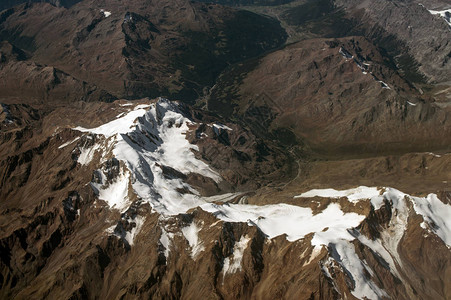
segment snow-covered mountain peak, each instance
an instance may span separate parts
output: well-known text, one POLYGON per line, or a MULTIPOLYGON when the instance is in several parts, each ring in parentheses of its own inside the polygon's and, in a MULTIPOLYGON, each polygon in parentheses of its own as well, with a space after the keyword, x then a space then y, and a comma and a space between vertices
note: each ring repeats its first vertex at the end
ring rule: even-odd
POLYGON ((204 162, 196 158, 193 152, 198 150, 198 146, 190 144, 186 138, 186 134, 189 130, 189 126, 197 125, 182 113, 177 103, 161 98, 156 102, 134 106, 128 113, 99 127, 88 129, 76 126, 75 130, 98 136, 98 142, 83 152, 91 151, 91 157, 96 151, 101 153, 100 164, 114 159, 121 162, 118 173, 112 178, 107 178, 111 172, 111 168, 105 165, 96 171, 98 175, 96 181, 91 183, 98 193, 100 199, 105 200, 113 208, 122 210, 127 209, 129 204, 129 187, 140 200, 150 203, 153 208, 160 213, 172 215, 184 212, 205 202, 197 191, 184 181, 181 177, 191 174, 197 174, 213 180, 217 183, 221 181, 221 176, 204 162))

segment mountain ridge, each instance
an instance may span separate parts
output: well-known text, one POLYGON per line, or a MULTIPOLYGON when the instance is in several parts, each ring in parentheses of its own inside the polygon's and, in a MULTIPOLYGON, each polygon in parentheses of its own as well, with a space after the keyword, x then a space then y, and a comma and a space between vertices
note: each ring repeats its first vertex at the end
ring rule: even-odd
MULTIPOLYGON (((59 176, 55 176, 53 187, 28 206, 30 222, 25 228, 17 222, 6 225, 10 216, 3 214, 0 223, 7 236, 0 241, 3 248, 23 250, 8 253, 11 264, 24 257, 31 272, 27 272, 29 279, 21 277, 19 269, 2 259, 2 268, 9 269, 4 291, 11 290, 3 296, 25 297, 36 293, 64 297, 143 297, 147 295, 188 298, 200 294, 213 297, 240 298, 271 296, 356 297, 383 298, 389 295, 400 298, 448 297, 442 293, 450 259, 449 243, 447 234, 450 195, 445 193, 439 196, 413 197, 393 189, 361 187, 347 191, 315 190, 290 195, 296 205, 276 204, 255 206, 247 203, 243 194, 237 193, 230 204, 230 194, 224 194, 224 200, 216 196, 183 208, 180 203, 187 203, 195 185, 181 190, 173 180, 185 180, 186 165, 154 156, 153 180, 146 183, 150 189, 157 188, 156 177, 171 184, 169 188, 183 196, 173 212, 166 210, 176 198, 158 190, 161 197, 142 198, 140 188, 143 178, 128 149, 119 141, 110 140, 118 134, 132 145, 151 142, 146 146, 137 148, 149 160, 149 153, 166 153, 152 148, 151 144, 162 147, 149 131, 152 123, 180 134, 159 134, 175 140, 185 130, 197 131, 184 126, 192 122, 181 118, 175 104, 162 99, 152 103, 145 100, 140 103, 117 102, 103 105, 112 106, 113 120, 93 129, 62 128, 35 153, 32 161, 52 158, 59 176), (427 251, 432 246, 436 255, 427 256, 428 261, 420 264, 415 251, 427 251), (124 191, 105 198, 125 177, 130 180, 124 191), (284 289, 280 289, 287 277, 273 274, 285 274, 299 278, 284 289), (425 288, 417 282, 431 277, 432 271, 435 282, 425 288), (159 118, 154 120, 137 116, 153 110, 159 118), (404 274, 410 274, 411 259, 415 259, 415 279, 404 274), (133 267, 128 275, 119 271, 124 263, 133 267), (97 143, 102 143, 102 136, 114 146, 96 147, 97 143), (50 261, 60 266, 56 274, 49 277, 49 272, 53 272, 50 261), (286 265, 295 255, 300 264, 286 265), (165 174, 163 166, 179 169, 165 174), (67 255, 74 258, 69 262, 57 258, 67 255), (443 273, 437 273, 437 264, 444 264, 443 273), (156 113, 158 105, 169 110, 156 113), (239 287, 244 284, 252 286, 243 291, 239 287), (84 253, 76 259, 72 251, 84 253), (65 195, 62 202, 56 201, 58 195, 65 195), (33 280, 34 285, 23 286, 29 280, 33 280), (65 165, 69 172, 58 172, 65 165), (48 155, 55 148, 58 155, 48 155), (123 112, 115 118, 119 107, 123 112), (22 284, 15 287, 14 279, 22 284), (423 209, 432 204, 432 210, 423 209), (190 265, 197 271, 192 274, 190 265), (400 289, 399 279, 405 288, 400 289), (308 229, 300 224, 310 224, 308 229), (417 243, 424 238, 427 242, 417 243)), ((26 180, 34 180, 36 167, 34 163, 26 180)), ((12 204, 8 214, 28 214, 24 211, 14 212, 12 204)), ((12 181, 21 170, 11 169, 12 181)), ((232 129, 221 129, 212 134, 221 134, 232 129)), ((14 204, 14 193, 7 197, 14 204)), ((6 203, 2 201, 2 211, 5 212, 6 203)), ((26 194, 28 184, 21 187, 26 194)), ((198 139, 209 138, 199 134, 198 139)))
POLYGON ((449 126, 450 101, 446 53, 449 47, 446 19, 427 10, 445 10, 447 4, 439 0, 425 0, 422 7, 415 1, 244 1, 215 1, 221 4, 162 0, 88 0, 72 2, 52 1, 22 3, 0 13, 0 255, 0 298, 83 299, 198 299, 448 299, 451 295, 451 216, 449 126))

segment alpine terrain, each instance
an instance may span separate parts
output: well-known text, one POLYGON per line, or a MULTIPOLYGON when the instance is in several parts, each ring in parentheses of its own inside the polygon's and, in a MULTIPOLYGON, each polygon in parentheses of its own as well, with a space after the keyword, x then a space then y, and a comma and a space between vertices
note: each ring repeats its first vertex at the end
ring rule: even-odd
POLYGON ((451 299, 451 4, 446 0, 211 0, 9 0, 0 2, 0 299, 451 299))

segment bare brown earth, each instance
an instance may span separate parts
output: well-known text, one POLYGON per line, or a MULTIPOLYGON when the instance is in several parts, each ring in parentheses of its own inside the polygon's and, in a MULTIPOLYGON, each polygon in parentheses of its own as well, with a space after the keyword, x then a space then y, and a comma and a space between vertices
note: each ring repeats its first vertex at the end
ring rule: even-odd
MULTIPOLYGON (((449 84, 449 75, 451 71, 451 63, 450 59, 451 47, 449 41, 451 38, 451 32, 447 23, 441 18, 428 12, 428 9, 432 10, 438 7, 443 7, 446 3, 439 1, 427 1, 422 3, 419 1, 406 1, 395 3, 386 0, 366 1, 340 1, 335 1, 336 5, 342 7, 354 17, 365 21, 367 27, 366 32, 366 36, 373 36, 378 35, 378 31, 382 28, 389 34, 396 38, 397 42, 403 44, 407 51, 415 60, 419 69, 427 78, 430 82, 445 82, 449 84)), ((389 41, 386 47, 388 51, 392 51, 391 47, 396 47, 396 41, 389 41)))
POLYGON ((33 0, 29 1, 23 0, 4 0, 0 5, 0 10, 2 10, 10 8, 18 5, 23 3, 32 2, 46 2, 56 6, 60 6, 69 7, 81 1, 79 0, 33 0))
POLYGON ((0 90, 3 103, 32 103, 49 104, 57 106, 68 102, 79 101, 112 101, 115 97, 91 84, 73 77, 66 73, 51 66, 40 65, 32 61, 27 60, 27 55, 21 50, 6 41, 2 41, 0 49, 0 71, 2 78, 0 85, 0 90))
POLYGON ((237 70, 222 74, 220 82, 212 91, 208 104, 209 109, 230 116, 239 115, 255 127, 259 123, 254 117, 266 109, 268 115, 263 117, 272 130, 273 137, 283 141, 283 134, 288 135, 291 144, 301 145, 307 151, 340 157, 364 153, 368 155, 379 155, 389 153, 416 151, 446 150, 449 146, 449 108, 444 105, 448 101, 443 94, 433 95, 422 93, 402 77, 400 73, 392 69, 378 48, 362 37, 351 37, 339 39, 317 39, 304 41, 288 46, 261 59, 255 67, 247 69, 253 62, 246 65, 236 66, 237 70), (349 53, 349 59, 339 53, 341 48, 349 53))
MULTIPOLYGON (((168 96, 183 98, 185 102, 192 102, 203 93, 204 87, 213 85, 216 77, 228 64, 257 55, 283 44, 286 34, 276 21, 254 14, 214 5, 191 2, 185 0, 169 1, 136 1, 83 1, 69 8, 58 7, 45 3, 25 4, 3 11, 0 20, 0 39, 8 41, 18 48, 27 53, 29 60, 37 64, 55 68, 83 82, 87 82, 119 98, 130 98, 168 96), (110 12, 110 16, 106 17, 102 10, 110 12)), ((6 78, 14 78, 13 74, 9 75, 8 69, 3 69, 6 78)))

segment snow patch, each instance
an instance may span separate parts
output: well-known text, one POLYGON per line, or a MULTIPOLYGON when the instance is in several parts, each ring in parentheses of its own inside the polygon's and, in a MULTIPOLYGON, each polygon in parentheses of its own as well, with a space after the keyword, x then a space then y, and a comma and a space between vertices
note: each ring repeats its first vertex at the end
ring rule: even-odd
POLYGON ((331 279, 334 290, 338 293, 339 293, 339 290, 333 277, 330 271, 331 268, 333 270, 336 264, 335 260, 331 257, 328 257, 326 260, 321 262, 321 268, 325 276, 331 279))
POLYGON ((438 196, 434 194, 430 194, 426 197, 411 197, 412 202, 416 213, 423 216, 424 222, 422 228, 427 227, 445 242, 445 243, 449 248, 451 245, 451 205, 445 204, 436 197, 438 196))
POLYGON ((384 204, 384 200, 388 200, 391 204, 393 208, 402 213, 406 213, 407 208, 406 208, 405 204, 404 199, 407 194, 401 192, 395 189, 391 188, 384 188, 383 191, 382 195, 379 195, 371 198, 371 203, 376 211, 377 210, 384 204))
POLYGON ((146 112, 146 108, 150 108, 150 105, 138 105, 131 111, 124 116, 102 125, 96 128, 88 129, 79 126, 73 129, 83 132, 89 132, 94 134, 103 135, 107 138, 114 136, 118 134, 125 134, 130 132, 135 129, 137 125, 135 121, 138 117, 142 117, 146 112))
POLYGON ((112 208, 118 209, 122 212, 127 209, 130 203, 128 195, 129 189, 130 175, 128 171, 122 173, 110 183, 104 181, 107 181, 103 179, 101 183, 97 183, 92 182, 91 185, 97 191, 99 199, 105 201, 112 208), (104 182, 106 184, 101 184, 104 182))
POLYGON ((439 158, 442 156, 437 154, 430 152, 428 154, 433 156, 434 157, 439 158))
MULTIPOLYGON (((5 123, 10 124, 14 123, 13 116, 12 118, 11 113, 8 105, 1 103, 0 104, 0 115, 4 114, 5 115, 4 120, 5 123)), ((55 130, 55 131, 58 130, 58 126, 55 130)))
POLYGON ((109 227, 104 231, 109 234, 114 234, 115 229, 117 226, 117 224, 113 225, 109 227))
POLYGON ((172 241, 174 234, 172 233, 167 232, 165 228, 163 227, 161 227, 162 232, 161 236, 159 240, 160 244, 164 247, 164 251, 163 252, 167 260, 168 256, 169 258, 170 249, 172 242, 172 241))
POLYGON ((234 130, 225 125, 219 123, 215 123, 213 124, 207 124, 208 126, 213 128, 214 133, 218 136, 220 135, 220 130, 225 130, 232 131, 234 130))
MULTIPOLYGON (((385 200, 389 202, 393 207, 394 211, 394 215, 397 220, 395 226, 399 228, 394 228, 393 232, 400 236, 393 238, 393 236, 388 239, 392 241, 400 240, 405 230, 408 216, 408 209, 406 205, 406 201, 410 201, 413 205, 415 212, 423 217, 424 221, 420 226, 423 228, 427 227, 434 233, 443 240, 445 244, 449 247, 451 246, 451 205, 446 204, 439 200, 436 194, 430 194, 426 197, 413 197, 392 188, 385 188, 385 192, 380 196, 372 198, 371 202, 375 210, 380 209, 385 200)), ((396 252, 397 245, 393 244, 392 250, 396 250, 391 252, 396 252)))
POLYGON ((77 160, 77 162, 81 164, 82 165, 89 165, 89 164, 92 160, 96 152, 96 151, 100 149, 100 145, 99 144, 95 144, 94 146, 86 148, 82 147, 84 148, 78 149, 80 150, 80 154, 77 160))
POLYGON ((357 237, 360 242, 369 248, 374 252, 378 254, 383 260, 382 265, 385 263, 389 265, 390 272, 394 275, 399 279, 403 279, 402 278, 397 270, 397 267, 394 260, 391 255, 389 251, 383 246, 383 242, 379 239, 373 240, 368 239, 366 236, 362 235, 359 233, 357 233, 357 237))
POLYGON ((128 243, 131 247, 134 243, 135 238, 140 231, 146 219, 145 217, 137 215, 133 220, 133 221, 135 224, 135 226, 129 231, 127 231, 124 237, 124 238, 128 243))
POLYGON ((72 140, 65 143, 64 143, 57 148, 60 149, 61 149, 75 142, 80 139, 80 137, 76 137, 76 138, 72 140))
POLYGON ((385 192, 380 196, 376 198, 373 198, 371 202, 375 210, 379 209, 386 200, 392 206, 392 216, 387 229, 380 233, 380 237, 381 243, 386 250, 391 254, 393 261, 402 267, 402 261, 398 252, 398 245, 406 230, 408 220, 409 210, 406 204, 406 199, 407 195, 393 188, 385 188, 385 192))
POLYGON ((392 89, 388 86, 389 85, 384 82, 379 80, 377 81, 381 84, 382 88, 391 90, 392 89))
POLYGON ((216 123, 212 125, 215 133, 217 135, 219 135, 220 131, 221 130, 225 130, 232 131, 234 130, 229 127, 225 125, 218 123, 216 123))
POLYGON ((236 273, 238 271, 242 269, 242 268, 241 264, 244 252, 247 247, 249 242, 252 239, 246 235, 241 237, 239 241, 235 243, 233 250, 233 252, 231 256, 224 259, 223 270, 223 278, 224 280, 225 275, 230 274, 236 273))
POLYGON ((312 252, 310 256, 308 261, 303 264, 303 268, 304 267, 308 265, 321 253, 321 249, 323 248, 320 247, 314 247, 312 250, 312 252))
POLYGON ((361 260, 355 252, 355 248, 353 244, 345 241, 340 241, 329 246, 335 251, 332 251, 332 256, 334 260, 346 270, 347 270, 354 284, 354 288, 351 292, 356 298, 361 299, 365 297, 369 299, 375 299, 388 298, 388 294, 380 288, 372 281, 367 277, 365 270, 370 274, 373 272, 365 262, 361 260))
POLYGON ((345 59, 352 59, 353 57, 353 55, 352 54, 342 47, 340 47, 339 52, 345 59))
POLYGON ((199 226, 193 221, 190 225, 182 228, 181 230, 184 236, 188 242, 190 247, 191 247, 191 257, 195 260, 200 253, 201 252, 205 250, 205 247, 203 246, 203 242, 200 240, 198 235, 201 229, 201 227, 199 226))
POLYGON ((111 12, 109 11, 107 11, 103 9, 99 10, 102 12, 105 18, 108 18, 111 14, 111 12))

